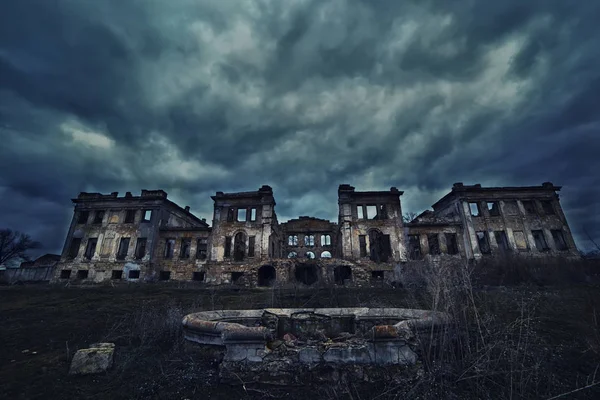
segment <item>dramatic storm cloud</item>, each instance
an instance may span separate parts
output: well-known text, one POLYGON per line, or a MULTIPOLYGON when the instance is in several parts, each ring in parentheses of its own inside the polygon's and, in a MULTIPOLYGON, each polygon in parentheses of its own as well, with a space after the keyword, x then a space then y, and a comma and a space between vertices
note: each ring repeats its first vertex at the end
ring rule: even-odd
POLYGON ((580 247, 588 247, 585 231, 600 241, 600 3, 592 1, 447 1, 347 0, 250 1, 150 0, 21 0, 0 2, 0 225, 28 232, 44 244, 43 252, 59 252, 73 211, 70 199, 82 191, 119 192, 163 188, 179 205, 190 205, 194 214, 211 220, 212 206, 209 196, 216 191, 254 190, 266 183, 274 188, 280 222, 303 214, 337 220, 337 185, 350 182, 360 190, 402 188, 404 210, 417 212, 429 207, 455 183, 493 185, 538 185, 547 180, 562 186, 561 201, 580 247))

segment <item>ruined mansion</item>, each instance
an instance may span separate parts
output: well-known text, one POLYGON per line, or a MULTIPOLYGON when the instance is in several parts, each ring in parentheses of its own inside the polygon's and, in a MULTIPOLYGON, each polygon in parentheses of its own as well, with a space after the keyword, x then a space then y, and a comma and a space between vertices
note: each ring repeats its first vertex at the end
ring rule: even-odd
POLYGON ((272 188, 265 185, 255 191, 231 193, 217 192, 213 197, 214 211, 211 225, 168 199, 163 190, 142 190, 138 197, 128 192, 121 198, 116 191, 108 195, 81 192, 74 200, 74 214, 54 278, 57 282, 72 280, 86 282, 120 281, 200 281, 209 284, 232 284, 250 286, 336 284, 360 285, 376 280, 392 281, 406 263, 436 260, 474 261, 509 253, 532 257, 577 257, 577 250, 557 193, 562 188, 547 182, 539 186, 511 187, 486 187, 456 183, 448 193, 427 210, 410 221, 404 221, 400 199, 403 192, 394 187, 387 191, 359 191, 347 184, 340 185, 338 191, 338 222, 305 216, 279 223, 275 209, 276 203, 272 188))

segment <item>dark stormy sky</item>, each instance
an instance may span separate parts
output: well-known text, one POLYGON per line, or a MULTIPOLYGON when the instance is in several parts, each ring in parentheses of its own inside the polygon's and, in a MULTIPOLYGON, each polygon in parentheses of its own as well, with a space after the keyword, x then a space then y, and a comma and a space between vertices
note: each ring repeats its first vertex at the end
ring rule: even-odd
POLYGON ((429 207, 456 183, 491 185, 538 185, 547 180, 563 186, 560 198, 580 247, 589 246, 584 230, 600 241, 600 1, 509 0, 505 1, 281 0, 5 0, 0 2, 0 226, 26 231, 44 244, 42 252, 60 252, 72 213, 71 199, 81 191, 120 192, 162 188, 180 205, 190 205, 194 214, 211 220, 212 204, 209 196, 216 191, 254 190, 264 183, 274 187, 280 221, 306 214, 337 220, 337 185, 350 182, 360 190, 402 189, 404 210, 418 212, 429 207))

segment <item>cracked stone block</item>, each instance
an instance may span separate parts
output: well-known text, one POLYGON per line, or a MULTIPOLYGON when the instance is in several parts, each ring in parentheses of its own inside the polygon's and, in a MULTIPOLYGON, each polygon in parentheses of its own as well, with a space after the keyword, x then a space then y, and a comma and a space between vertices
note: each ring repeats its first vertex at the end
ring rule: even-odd
POLYGON ((112 366, 115 346, 113 343, 96 343, 85 349, 81 349, 76 352, 72 360, 69 372, 69 375, 79 375, 94 374, 104 372, 112 366))

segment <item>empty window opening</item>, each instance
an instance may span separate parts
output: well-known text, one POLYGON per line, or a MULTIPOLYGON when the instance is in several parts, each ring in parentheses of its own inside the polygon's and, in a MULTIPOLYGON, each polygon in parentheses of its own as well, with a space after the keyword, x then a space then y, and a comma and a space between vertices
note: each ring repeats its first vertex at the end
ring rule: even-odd
POLYGON ((311 259, 315 259, 316 257, 315 253, 311 251, 309 251, 305 253, 306 257, 306 258, 311 259))
POLYGON ((191 245, 191 239, 189 238, 183 238, 181 242, 180 255, 180 259, 189 259, 190 255, 191 245))
POLYGON ((165 241, 164 258, 169 259, 173 258, 174 252, 175 243, 175 239, 166 239, 165 241))
POLYGON ((206 259, 207 257, 207 245, 208 239, 206 238, 199 238, 197 241, 197 247, 196 258, 202 260, 206 259))
POLYGON ((260 267, 258 271, 258 286, 271 286, 275 283, 276 277, 276 272, 273 266, 267 265, 263 265, 265 266, 260 267))
POLYGON ((228 257, 227 258, 231 257, 231 245, 232 239, 230 236, 226 236, 225 239, 224 257, 228 257))
POLYGON ((247 210, 241 208, 237 210, 237 220, 238 222, 242 222, 246 221, 247 215, 247 210))
POLYGON ((140 275, 140 270, 130 270, 128 273, 128 279, 139 279, 140 275))
POLYGON ((367 257, 366 237, 366 235, 359 235, 359 241, 360 257, 367 257))
POLYGON ((252 208, 250 211, 250 221, 256 221, 257 210, 256 208, 252 208))
POLYGON ((87 279, 89 275, 89 270, 78 270, 77 273, 77 279, 87 279))
POLYGON ((409 259, 414 260, 418 260, 422 258, 422 255, 420 243, 420 235, 416 234, 412 234, 414 235, 408 235, 408 253, 409 259))
POLYGON ((383 280, 384 278, 384 271, 380 270, 374 270, 376 271, 371 271, 371 278, 374 280, 383 280))
POLYGON ((427 235, 428 240, 429 252, 432 255, 438 255, 441 253, 440 248, 439 239, 437 234, 431 234, 427 235))
POLYGON ((459 254, 458 253, 458 248, 456 234, 454 233, 446 233, 445 235, 446 241, 447 253, 451 255, 459 254))
POLYGON ((60 279, 70 279, 71 274, 71 270, 69 269, 62 269, 60 275, 60 279))
POLYGON ((141 222, 150 222, 152 217, 152 210, 144 210, 142 215, 142 219, 141 222))
POLYGON ((159 280, 162 281, 166 281, 170 280, 171 275, 171 271, 167 271, 163 270, 164 271, 160 271, 159 276, 159 280))
POLYGON ((96 211, 93 223, 96 224, 102 224, 105 212, 103 211, 96 211))
POLYGON ((525 210, 526 214, 535 215, 537 214, 534 202, 530 200, 527 200, 522 202, 524 210, 525 210))
POLYGON ((73 259, 76 258, 79 252, 80 247, 81 243, 81 239, 79 238, 73 238, 70 244, 69 250, 67 255, 69 259, 73 259))
POLYGON ((388 217, 387 210, 387 206, 384 204, 382 204, 378 206, 378 219, 387 219, 388 217))
POLYGON ((505 231, 494 231, 494 236, 498 246, 499 251, 507 251, 510 249, 507 237, 505 231))
POLYGON ((373 230, 369 231, 369 241, 370 259, 375 262, 387 262, 391 254, 391 249, 390 236, 382 234, 379 230, 373 230))
POLYGON ((226 218, 228 222, 233 222, 234 220, 234 215, 236 210, 235 209, 230 207, 227 212, 227 218, 226 218))
POLYGON ((335 283, 339 285, 344 285, 348 280, 348 282, 352 280, 352 271, 350 267, 345 265, 341 265, 343 266, 336 266, 334 270, 334 277, 335 283))
POLYGON ((145 238, 138 238, 137 240, 135 254, 135 258, 137 259, 141 259, 146 255, 146 251, 147 239, 145 238))
POLYGON ((136 210, 126 210, 126 213, 124 223, 134 223, 136 210))
POLYGON ((296 258, 297 256, 297 252, 293 251, 291 252, 289 252, 287 257, 290 258, 296 258))
POLYGON ((555 214, 555 210, 553 206, 552 201, 547 201, 542 201, 541 204, 545 215, 553 215, 555 214))
POLYGON ((477 231, 476 234, 479 246, 480 252, 483 254, 488 254, 491 252, 488 239, 487 232, 481 231, 477 231))
POLYGON ((243 261, 245 257, 246 253, 245 235, 243 232, 239 232, 235 235, 234 240, 234 260, 237 261, 243 261))
POLYGON ((470 214, 475 217, 480 216, 480 213, 479 204, 475 202, 470 202, 469 204, 470 214))
POLYGON ((522 251, 526 251, 528 250, 528 246, 527 241, 525 235, 523 231, 513 231, 513 235, 517 249, 517 250, 522 251))
POLYGON ((91 260, 95 253, 97 244, 97 238, 89 238, 87 244, 85 253, 85 257, 87 260, 91 260))
POLYGON ((119 260, 124 260, 126 257, 128 253, 130 238, 121 238, 116 258, 119 260))
POLYGON ((357 219, 365 219, 365 211, 362 205, 357 205, 357 219))
POLYGON ((321 258, 332 258, 332 256, 331 252, 327 251, 323 251, 321 254, 321 258))
POLYGON ((80 212, 79 212, 77 224, 87 224, 89 217, 89 211, 82 211, 80 212))
POLYGON ((248 257, 254 257, 255 253, 255 236, 250 236, 248 242, 248 257))
POLYGON ((545 251, 549 250, 544 234, 542 230, 532 230, 532 235, 534 239, 535 244, 538 251, 545 251))
POLYGON ((233 283, 237 283, 241 280, 239 279, 245 274, 242 272, 232 272, 231 275, 231 282, 233 283))
POLYGON ((203 282, 205 279, 205 272, 203 271, 197 271, 193 272, 193 278, 192 276, 193 281, 198 281, 203 282))
POLYGON ((288 245, 291 246, 297 246, 298 244, 298 236, 296 235, 292 235, 288 236, 288 245))
POLYGON ((295 278, 297 282, 307 285, 311 285, 315 283, 318 279, 316 266, 310 265, 301 264, 296 266, 295 273, 295 278))
POLYGON ((321 246, 331 246, 331 235, 325 234, 327 235, 321 235, 321 246))
POLYGON ((552 230, 551 233, 557 250, 563 251, 568 249, 568 245, 567 244, 563 233, 562 230, 552 230))
POLYGON ((309 235, 305 235, 304 240, 304 245, 310 247, 314 246, 315 244, 315 236, 310 234, 309 235))
POLYGON ((121 270, 112 270, 111 279, 119 280, 122 279, 123 273, 123 271, 121 270))
POLYGON ((378 209, 376 205, 367 205, 366 208, 366 218, 364 219, 378 219, 378 209))
POLYGON ((487 202, 487 206, 488 210, 490 216, 499 216, 500 214, 500 212, 499 203, 496 201, 492 202, 487 202))

